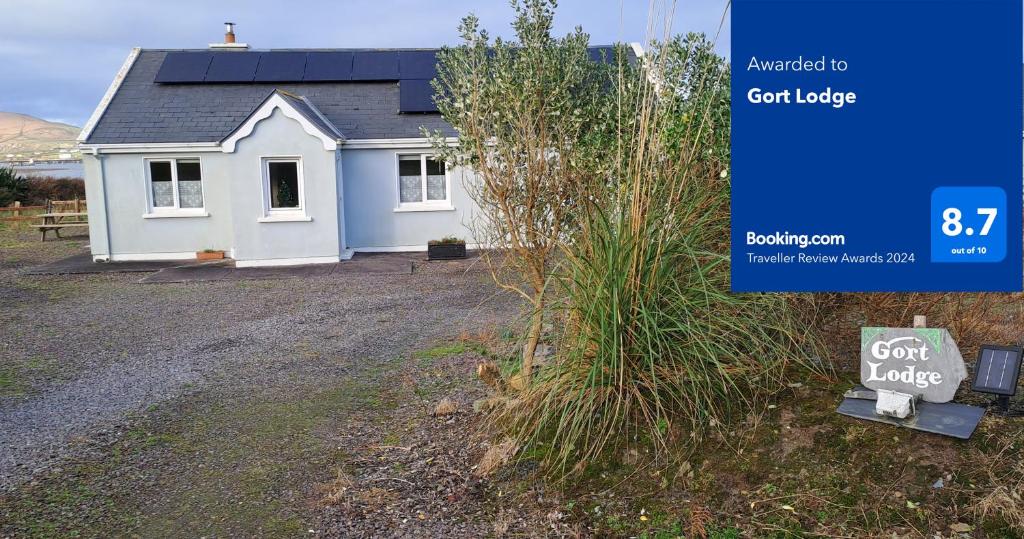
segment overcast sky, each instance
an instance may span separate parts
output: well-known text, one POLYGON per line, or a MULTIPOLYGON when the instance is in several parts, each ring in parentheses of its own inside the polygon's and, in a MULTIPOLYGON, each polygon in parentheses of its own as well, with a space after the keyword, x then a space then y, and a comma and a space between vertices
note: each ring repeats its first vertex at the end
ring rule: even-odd
MULTIPOLYGON (((132 47, 157 48, 202 48, 223 38, 223 21, 236 21, 238 40, 256 48, 341 47, 429 47, 458 43, 457 26, 461 17, 473 11, 492 35, 510 36, 511 9, 506 0, 165 0, 2 0, 3 21, 0 36, 0 80, 5 81, 0 94, 0 111, 18 112, 80 126, 84 124, 132 47)), ((561 0, 556 16, 556 34, 563 35, 579 24, 591 36, 591 44, 608 44, 618 41, 645 41, 648 0, 561 0)), ((680 0, 674 20, 674 31, 702 31, 713 37, 718 28, 727 0, 680 0)), ((718 42, 721 54, 729 54, 728 20, 718 42)))

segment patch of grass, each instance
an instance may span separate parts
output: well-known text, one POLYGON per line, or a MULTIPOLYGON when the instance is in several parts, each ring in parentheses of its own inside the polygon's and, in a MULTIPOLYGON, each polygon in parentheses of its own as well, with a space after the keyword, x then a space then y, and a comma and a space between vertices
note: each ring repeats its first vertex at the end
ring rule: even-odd
MULTIPOLYGON (((966 522, 991 537, 1019 537, 1022 528, 1012 521, 1019 502, 1013 492, 1024 492, 1024 465, 1014 472, 1014 460, 999 457, 1019 451, 1020 431, 987 417, 970 441, 961 442, 879 424, 854 420, 834 413, 840 390, 833 388, 803 388, 792 397, 776 401, 778 407, 751 427, 732 432, 716 443, 709 442, 700 454, 691 456, 680 475, 675 467, 667 469, 629 463, 615 466, 615 455, 606 454, 600 462, 588 468, 563 495, 590 509, 574 513, 602 534, 621 536, 672 537, 677 519, 682 523, 684 537, 693 537, 685 507, 700 503, 711 510, 705 528, 708 537, 739 537, 874 536, 914 527, 921 531, 946 529, 951 522, 966 522), (814 430, 810 445, 783 455, 782 446, 805 434, 801 429, 814 430), (650 518, 641 525, 636 518, 642 506, 650 518), (946 480, 944 489, 931 487, 940 476, 946 480), (996 503, 988 507, 977 505, 987 496, 996 503), (614 492, 614 496, 591 495, 596 492, 614 492), (671 479, 667 487, 661 483, 661 476, 671 479)), ((543 456, 527 452, 523 461, 543 456)))
POLYGON ((19 397, 26 394, 27 388, 24 384, 11 369, 0 370, 0 397, 19 397))
POLYGON ((708 530, 708 539, 740 539, 741 535, 739 528, 731 527, 719 528, 715 527, 708 530))
POLYGON ((421 366, 429 366, 437 359, 469 352, 474 352, 483 355, 487 354, 486 348, 481 344, 469 342, 456 342, 452 343, 439 345, 428 349, 417 351, 413 353, 413 358, 419 361, 421 366))
POLYGON ((394 365, 386 365, 340 380, 326 381, 314 387, 264 395, 227 398, 193 395, 134 418, 135 423, 105 456, 43 479, 37 486, 23 489, 0 501, 0 535, 54 537, 87 536, 130 536, 137 533, 150 537, 210 536, 289 537, 304 535, 309 525, 303 520, 308 506, 301 494, 308 485, 324 480, 325 471, 344 466, 348 453, 322 434, 341 431, 346 420, 356 413, 374 417, 390 407, 389 398, 382 396, 384 375, 394 365))
POLYGON ((82 537, 95 537, 104 535, 92 523, 101 520, 108 522, 111 530, 129 529, 137 525, 138 516, 126 510, 127 502, 109 491, 102 484, 102 478, 116 472, 122 462, 120 453, 115 453, 102 463, 83 463, 72 466, 60 474, 61 482, 54 484, 45 482, 31 485, 14 497, 0 498, 0 532, 6 535, 47 538, 82 537))
POLYGON ((148 432, 141 428, 136 428, 126 432, 126 438, 131 441, 138 442, 135 446, 138 450, 144 450, 156 447, 169 447, 177 445, 180 446, 182 442, 181 436, 169 433, 156 433, 148 432))
POLYGON ((26 359, 10 358, 6 359, 4 364, 0 364, 0 397, 22 397, 32 392, 33 380, 45 379, 55 372, 57 364, 56 359, 42 356, 34 356, 26 359))
POLYGON ((10 371, 0 371, 0 391, 7 390, 15 385, 14 376, 10 371))
POLYGON ((19 289, 24 291, 33 293, 46 298, 51 302, 55 302, 74 297, 80 295, 88 286, 85 282, 66 279, 62 276, 53 277, 45 276, 29 276, 15 279, 13 285, 19 289))

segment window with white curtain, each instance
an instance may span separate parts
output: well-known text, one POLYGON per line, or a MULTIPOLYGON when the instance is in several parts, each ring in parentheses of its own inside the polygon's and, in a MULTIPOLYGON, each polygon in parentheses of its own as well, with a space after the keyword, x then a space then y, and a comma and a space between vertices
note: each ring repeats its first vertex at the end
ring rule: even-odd
POLYGON ((449 183, 445 163, 431 154, 398 154, 399 209, 406 208, 450 208, 450 200, 449 183))
POLYGON ((204 207, 201 166, 198 158, 172 158, 147 160, 147 189, 151 213, 182 211, 201 211, 204 207))

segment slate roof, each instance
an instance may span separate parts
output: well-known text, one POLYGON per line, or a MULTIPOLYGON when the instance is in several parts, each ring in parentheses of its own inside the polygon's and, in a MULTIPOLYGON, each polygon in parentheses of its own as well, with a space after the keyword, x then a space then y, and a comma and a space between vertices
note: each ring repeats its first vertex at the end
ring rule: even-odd
POLYGON ((275 94, 279 95, 295 108, 302 115, 326 135, 331 136, 337 139, 345 138, 338 128, 331 123, 311 102, 303 96, 299 96, 286 91, 279 90, 275 90, 271 95, 275 94))
MULTIPOLYGON (((415 138, 421 136, 420 126, 454 136, 454 130, 437 114, 399 114, 399 87, 397 82, 284 83, 204 84, 158 84, 153 81, 169 50, 142 50, 104 113, 87 139, 86 144, 217 142, 226 137, 248 117, 276 89, 306 98, 346 139, 415 138)), ((214 54, 234 54, 231 50, 214 54)))
MULTIPOLYGON (((256 82, 234 83, 156 83, 155 79, 169 53, 203 53, 204 58, 213 55, 211 66, 223 55, 238 55, 239 51, 202 49, 184 50, 149 49, 141 51, 105 110, 86 140, 86 144, 219 142, 232 133, 275 91, 279 91, 304 115, 326 133, 336 133, 347 139, 420 138, 422 127, 454 137, 455 131, 436 113, 400 113, 400 86, 396 80, 355 80, 340 82, 256 82)), ((401 55, 420 56, 438 49, 290 49, 286 51, 262 51, 280 57, 295 53, 342 53, 401 55)), ((590 49, 591 60, 606 61, 610 47, 596 46, 590 49)), ((636 56, 629 50, 629 62, 636 62, 636 56)), ((407 106, 405 110, 425 110, 407 106)))

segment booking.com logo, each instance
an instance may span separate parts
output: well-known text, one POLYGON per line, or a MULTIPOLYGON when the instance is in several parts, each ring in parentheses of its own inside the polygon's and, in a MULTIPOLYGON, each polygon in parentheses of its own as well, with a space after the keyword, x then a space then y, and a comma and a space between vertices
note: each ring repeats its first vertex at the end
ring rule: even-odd
POLYGON ((800 234, 792 234, 788 232, 777 232, 766 235, 748 231, 746 234, 746 243, 749 247, 751 245, 764 246, 797 246, 802 249, 812 245, 845 245, 845 235, 837 234, 814 235, 800 234))

